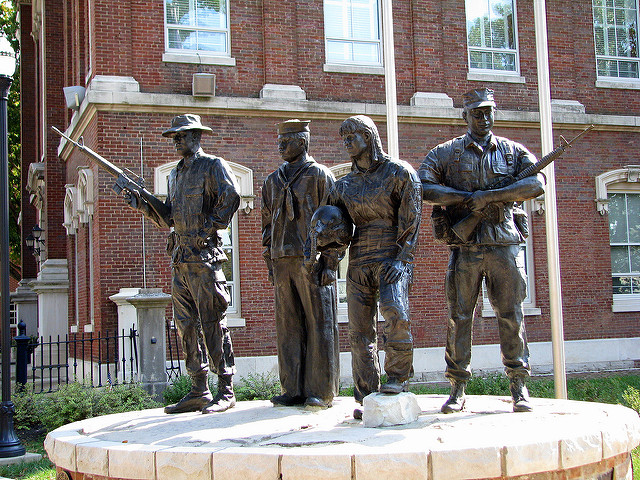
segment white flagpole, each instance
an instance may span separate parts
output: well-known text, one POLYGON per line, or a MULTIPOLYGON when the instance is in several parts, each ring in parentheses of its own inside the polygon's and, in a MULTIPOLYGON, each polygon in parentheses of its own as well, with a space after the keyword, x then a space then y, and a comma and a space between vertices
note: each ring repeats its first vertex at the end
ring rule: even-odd
MULTIPOLYGON (((545 215, 547 246, 547 260, 548 268, 552 342, 554 374, 554 386, 556 398, 567 398, 562 307, 562 299, 560 275, 559 252, 555 175, 554 164, 552 163, 542 171, 546 175, 547 183, 545 190, 545 215)), ((539 102, 542 151, 545 155, 553 150, 553 141, 548 51, 545 0, 534 0, 534 15, 537 61, 539 102)))
POLYGON ((382 26, 383 48, 383 59, 385 74, 386 109, 387 123, 388 151, 389 155, 393 158, 399 159, 398 127, 397 120, 397 105, 396 82, 393 29, 392 0, 382 0, 382 26))

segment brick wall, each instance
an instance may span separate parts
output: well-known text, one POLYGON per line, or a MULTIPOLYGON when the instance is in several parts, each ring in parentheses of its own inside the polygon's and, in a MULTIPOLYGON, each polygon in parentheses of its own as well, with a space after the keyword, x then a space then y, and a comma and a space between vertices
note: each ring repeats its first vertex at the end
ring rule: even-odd
MULTIPOLYGON (((237 66, 196 65, 164 62, 163 0, 125 2, 93 1, 94 11, 74 24, 63 7, 71 3, 59 0, 46 3, 53 11, 45 18, 52 40, 65 23, 84 32, 93 21, 95 44, 86 46, 74 35, 64 36, 68 48, 57 51, 53 40, 47 46, 47 123, 68 126, 70 112, 64 108, 61 88, 65 81, 81 81, 89 68, 83 52, 88 49, 93 56, 93 74, 132 76, 140 83, 141 92, 190 94, 193 72, 215 72, 218 97, 257 97, 264 83, 296 84, 304 89, 309 100, 379 103, 385 101, 383 76, 324 72, 324 26, 321 0, 273 2, 231 1, 231 51, 237 66)), ((636 313, 612 313, 607 217, 599 214, 595 207, 595 175, 637 162, 637 131, 621 132, 611 128, 594 132, 564 155, 556 166, 561 267, 564 304, 565 337, 569 340, 608 337, 640 336, 636 313)), ((142 287, 143 279, 141 215, 131 210, 109 189, 114 179, 94 166, 95 214, 92 221, 94 258, 89 258, 89 225, 81 224, 74 240, 66 237, 61 226, 64 184, 77 182, 77 166, 88 165, 88 160, 75 151, 64 165, 56 158, 58 138, 47 138, 47 221, 49 253, 68 257, 72 282, 78 270, 78 299, 70 287, 70 318, 78 302, 81 328, 90 321, 90 264, 94 272, 93 294, 95 329, 113 328, 117 321, 116 305, 107 298, 123 287, 142 287)), ((530 2, 517 2, 520 72, 526 83, 486 83, 468 80, 464 3, 457 1, 395 0, 394 6, 398 101, 406 106, 416 91, 447 93, 459 107, 463 91, 485 85, 495 89, 499 107, 504 110, 536 111, 538 107, 533 11, 530 2)), ((253 169, 254 176, 255 210, 238 214, 240 252, 241 312, 247 326, 231 330, 238 355, 275 354, 272 289, 267 281, 260 239, 260 188, 267 175, 279 166, 274 124, 286 118, 275 112, 265 112, 264 118, 205 114, 202 119, 214 132, 203 139, 204 150, 253 169)), ((589 114, 638 115, 640 111, 637 91, 595 88, 596 77, 590 4, 563 0, 548 5, 552 98, 581 101, 589 114)), ((175 113, 97 112, 83 132, 86 143, 107 158, 138 173, 140 166, 140 139, 146 176, 152 185, 153 168, 176 159, 168 140, 160 136, 175 113)), ((430 207, 425 206, 411 299, 416 347, 443 346, 447 316, 443 285, 448 251, 433 241, 429 219, 430 207)), ((550 337, 544 217, 534 214, 531 220, 535 264, 536 304, 542 315, 526 318, 530 341, 547 341, 550 337)), ((461 119, 457 125, 408 123, 410 119, 400 119, 400 156, 417 168, 430 148, 465 131, 461 119)), ((170 290, 169 260, 165 252, 165 233, 147 222, 145 235, 147 286, 170 290)), ((313 120, 311 154, 330 167, 348 161, 337 133, 341 119, 313 120)), ((539 132, 533 123, 530 128, 497 127, 494 132, 521 142, 538 155, 540 151, 539 132)), ((475 343, 495 343, 498 339, 495 319, 477 317, 474 335, 475 343)), ((341 348, 347 349, 345 326, 340 326, 341 348)), ((557 127, 554 136, 575 134, 557 127)), ((386 146, 385 124, 377 123, 386 146)), ((84 6, 76 4, 70 11, 82 14, 84 6)))

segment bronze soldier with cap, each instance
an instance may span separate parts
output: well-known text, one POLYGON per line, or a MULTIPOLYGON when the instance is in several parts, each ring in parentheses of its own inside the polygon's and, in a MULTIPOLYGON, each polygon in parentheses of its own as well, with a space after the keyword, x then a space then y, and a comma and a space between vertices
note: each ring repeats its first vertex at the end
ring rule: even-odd
POLYGON ((502 188, 486 189, 497 181, 509 175, 515 176, 537 160, 523 145, 492 134, 496 104, 493 90, 484 88, 465 93, 463 103, 463 115, 468 127, 467 133, 435 147, 427 155, 418 172, 422 183, 424 200, 434 206, 433 222, 436 238, 449 246, 450 256, 446 279, 446 292, 449 314, 446 350, 446 376, 452 385, 450 397, 440 409, 445 413, 457 412, 463 409, 465 401, 465 386, 470 376, 472 325, 475 307, 483 279, 486 284, 488 296, 497 316, 503 364, 510 383, 514 412, 531 411, 525 381, 529 375, 530 369, 522 303, 526 295, 526 275, 519 245, 528 235, 526 215, 516 204, 543 194, 542 182, 535 176, 527 177, 502 188), (462 228, 471 214, 480 219, 470 232, 462 228))
POLYGON ((310 136, 309 121, 293 119, 279 124, 277 128, 279 153, 285 162, 266 178, 262 190, 262 242, 265 249, 263 254, 269 271, 269 278, 275 288, 275 315, 279 372, 282 394, 272 397, 271 402, 277 406, 303 405, 324 408, 330 407, 339 385, 339 353, 336 308, 335 278, 338 260, 337 254, 328 250, 320 254, 319 261, 310 272, 304 267, 304 256, 312 217, 317 208, 325 204, 335 178, 328 168, 317 163, 308 153, 310 136))
POLYGON ((162 217, 137 195, 129 194, 127 199, 131 207, 139 209, 160 228, 174 227, 166 247, 172 259, 172 297, 174 318, 181 341, 187 370, 192 382, 191 391, 176 404, 165 407, 165 413, 179 413, 195 411, 206 413, 224 411, 234 406, 236 402, 232 382, 235 369, 233 350, 225 313, 230 300, 222 265, 227 260, 218 231, 227 228, 240 203, 239 189, 234 175, 224 159, 204 153, 200 145, 202 132, 212 132, 209 127, 203 126, 199 115, 185 114, 173 118, 171 127, 161 134, 172 139, 176 150, 182 158, 168 176, 167 215, 162 217), (208 368, 218 376, 218 391, 214 398, 208 388, 208 368), (206 354, 201 350, 201 336, 203 337, 206 354))

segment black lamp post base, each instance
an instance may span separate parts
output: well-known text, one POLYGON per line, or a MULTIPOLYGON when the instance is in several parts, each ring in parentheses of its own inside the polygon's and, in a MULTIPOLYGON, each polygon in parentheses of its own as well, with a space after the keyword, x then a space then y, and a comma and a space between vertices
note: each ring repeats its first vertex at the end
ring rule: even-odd
POLYGON ((24 455, 26 450, 15 433, 13 419, 15 410, 14 405, 11 401, 0 403, 0 458, 10 458, 24 455))

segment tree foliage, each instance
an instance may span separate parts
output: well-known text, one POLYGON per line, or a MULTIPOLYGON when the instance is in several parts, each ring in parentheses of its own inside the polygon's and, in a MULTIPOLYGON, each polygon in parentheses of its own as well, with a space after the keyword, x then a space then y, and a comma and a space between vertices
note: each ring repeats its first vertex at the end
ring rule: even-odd
MULTIPOLYGON (((18 220, 21 209, 21 150, 20 127, 20 89, 19 64, 13 78, 8 100, 8 139, 9 161, 9 204, 10 242, 10 259, 12 263, 20 265, 21 245, 20 232, 18 224, 18 220)), ((16 0, 6 1, 0 0, 0 28, 10 42, 20 61, 19 44, 17 37, 18 26, 16 0)))

